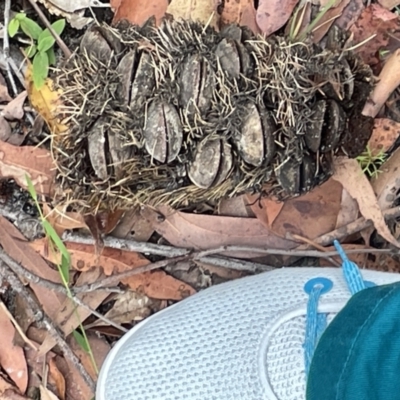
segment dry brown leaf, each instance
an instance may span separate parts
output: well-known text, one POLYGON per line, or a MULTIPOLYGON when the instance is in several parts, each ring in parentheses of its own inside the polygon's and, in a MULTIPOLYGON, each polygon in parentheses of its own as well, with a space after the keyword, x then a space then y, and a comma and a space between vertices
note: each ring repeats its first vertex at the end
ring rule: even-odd
POLYGON ((374 129, 368 144, 372 154, 377 154, 380 152, 386 152, 393 146, 396 141, 400 136, 400 123, 386 118, 378 118, 374 120, 374 129))
POLYGON ((313 31, 313 39, 314 43, 319 43, 326 34, 330 28, 338 18, 342 15, 344 10, 350 2, 350 0, 341 0, 336 6, 331 8, 325 12, 323 16, 318 23, 318 26, 313 31))
POLYGON ((358 203, 361 213, 365 219, 372 221, 375 228, 381 236, 389 242, 397 247, 400 247, 400 243, 394 238, 387 226, 373 189, 369 181, 363 172, 357 160, 344 157, 339 157, 334 160, 334 168, 335 172, 333 178, 342 184, 343 186, 358 203))
POLYGON ((217 12, 217 3, 213 0, 172 0, 167 9, 167 13, 172 15, 176 19, 180 19, 196 21, 215 28, 218 29, 219 21, 219 15, 217 12))
POLYGON ((7 104, 5 108, 1 111, 1 115, 10 120, 15 119, 19 120, 23 118, 24 114, 24 111, 23 106, 27 96, 27 91, 23 91, 14 99, 7 104))
MULTIPOLYGON (((111 347, 104 338, 100 338, 94 333, 87 332, 88 340, 97 366, 99 369, 102 365, 107 355, 111 349, 111 347)), ((91 375, 93 379, 97 379, 97 373, 94 371, 92 362, 89 354, 76 342, 75 338, 71 335, 69 343, 73 352, 78 356, 86 370, 91 375)))
POLYGON ((67 230, 77 229, 81 228, 88 229, 82 214, 75 212, 65 211, 66 207, 58 206, 52 209, 50 207, 47 203, 43 203, 43 212, 47 220, 52 226, 60 237, 61 237, 64 231, 67 230))
POLYGON ((41 384, 39 388, 40 390, 40 395, 41 400, 59 400, 59 398, 53 393, 48 389, 42 385, 41 384))
POLYGON ((391 13, 377 4, 373 4, 364 9, 359 18, 350 28, 350 32, 354 34, 353 41, 356 44, 363 42, 375 35, 373 39, 369 40, 363 45, 359 47, 355 50, 361 57, 366 64, 374 65, 379 63, 379 50, 386 47, 389 42, 389 37, 388 32, 399 30, 399 26, 400 26, 398 18, 394 13, 391 13))
POLYGON ((284 206, 284 202, 275 201, 275 200, 267 198, 262 198, 260 199, 259 195, 247 195, 248 204, 250 204, 252 210, 258 219, 269 229, 273 223, 280 213, 284 206))
POLYGON ((8 102, 12 100, 13 99, 9 96, 7 83, 2 74, 0 72, 0 102, 8 102))
POLYGON ((309 239, 314 239, 334 229, 336 224, 338 213, 340 209, 340 205, 342 190, 342 186, 331 179, 317 187, 310 192, 297 198, 290 199, 285 202, 282 210, 276 218, 271 227, 272 231, 277 234, 285 237, 289 234, 296 234, 309 239))
POLYGON ((343 189, 342 192, 340 208, 337 218, 335 229, 337 229, 350 223, 356 220, 358 216, 359 212, 359 208, 356 200, 351 197, 347 190, 343 189))
POLYGON ((111 0, 110 4, 114 11, 114 15, 113 24, 125 19, 132 23, 140 26, 144 24, 149 18, 154 16, 158 25, 164 16, 168 6, 168 0, 150 0, 146 1, 138 0, 111 0))
POLYGON ((29 176, 38 194, 50 195, 52 186, 55 178, 55 171, 53 161, 50 154, 47 150, 32 146, 17 147, 7 143, 0 142, 0 178, 12 178, 16 181, 18 185, 26 189, 27 187, 26 175, 29 176))
POLYGON ((223 25, 236 24, 243 26, 247 26, 252 32, 256 34, 260 33, 260 30, 257 24, 256 19, 256 12, 253 0, 230 0, 225 1, 221 15, 221 22, 223 25))
POLYGON ((66 384, 64 376, 58 368, 54 358, 52 357, 51 357, 48 362, 49 370, 49 381, 55 382, 54 383, 57 389, 58 395, 59 396, 61 400, 65 400, 66 388, 66 384))
POLYGON ((400 84, 400 49, 398 49, 389 57, 382 70, 379 76, 379 80, 363 109, 363 114, 375 118, 391 94, 400 84))
POLYGON ((380 172, 371 180, 371 184, 377 197, 378 204, 381 210, 385 210, 393 206, 394 203, 397 198, 400 187, 400 147, 394 151, 390 157, 379 169, 380 172))
POLYGON ((0 351, 0 364, 1 366, 7 374, 13 381, 22 393, 26 391, 28 383, 28 369, 23 349, 13 343, 14 340, 15 330, 14 326, 5 312, 1 307, 0 310, 0 344, 1 342, 0 351))
MULTIPOLYGON (((30 271, 39 276, 57 283, 61 283, 60 277, 57 271, 53 270, 30 246, 30 245, 14 225, 3 217, 0 217, 0 243, 4 251, 11 257, 25 268, 30 271)), ((45 288, 42 286, 31 284, 31 287, 35 293, 39 301, 46 313, 50 318, 54 318, 65 297, 64 295, 45 288)))
POLYGON ((6 390, 11 389, 13 389, 14 386, 3 377, 1 373, 0 375, 0 397, 6 390))
POLYGON ((344 9, 340 17, 335 21, 335 25, 346 31, 357 21, 365 7, 363 0, 351 0, 348 4, 344 9))
POLYGON ((134 275, 121 281, 122 283, 127 285, 134 290, 145 294, 149 297, 162 300, 164 299, 169 300, 181 300, 196 293, 196 291, 189 285, 167 274, 161 270, 154 270, 156 271, 147 272, 142 274, 134 275))
MULTIPOLYGON (((79 323, 84 321, 87 317, 91 315, 90 311, 82 307, 76 307, 75 303, 69 299, 66 299, 64 303, 60 306, 57 314, 53 319, 53 323, 56 324, 65 335, 68 335, 79 326, 79 323), (77 314, 80 316, 78 320, 77 314)), ((94 291, 92 292, 78 295, 81 301, 93 309, 95 309, 107 298, 109 294, 103 291, 94 291)), ((91 271, 80 274, 76 282, 77 285, 88 284, 92 283, 104 276, 99 269, 94 269, 91 271)), ((47 336, 41 345, 39 352, 39 354, 45 354, 53 348, 56 343, 52 336, 47 336)))
POLYGON ((240 217, 247 218, 249 217, 254 219, 255 215, 251 208, 247 199, 246 195, 242 195, 240 196, 236 196, 232 198, 223 199, 219 202, 218 209, 218 215, 223 216, 240 217))
POLYGON ((28 397, 24 396, 19 393, 13 388, 9 389, 7 389, 1 394, 0 395, 0 400, 32 400, 28 397))
POLYGON ((9 139, 12 133, 11 128, 8 122, 4 117, 0 115, 0 140, 4 142, 7 142, 9 139))
MULTIPOLYGON (((170 243, 177 247, 181 247, 199 249, 206 249, 215 248, 228 245, 237 245, 267 248, 279 248, 290 249, 297 245, 295 242, 281 238, 262 224, 258 219, 252 218, 245 218, 225 217, 201 214, 189 214, 173 210, 168 207, 160 207, 159 210, 165 218, 159 218, 159 214, 146 209, 146 216, 152 223, 154 229, 170 243)), ((236 257, 250 258, 255 257, 254 253, 242 252, 239 255, 235 252, 236 257)))
POLYGON ((259 5, 257 9, 256 18, 257 23, 262 33, 268 36, 275 32, 279 29, 283 27, 289 19, 291 15, 299 0, 260 0, 259 5))
MULTIPOLYGON (((120 324, 131 324, 142 320, 150 316, 155 305, 153 300, 143 294, 128 289, 126 292, 118 294, 114 297, 115 302, 112 308, 107 312, 105 316, 114 322, 120 324)), ((96 322, 90 325, 90 327, 106 325, 106 323, 101 320, 97 320, 96 322)))
POLYGON ((382 7, 386 8, 387 10, 391 10, 395 8, 396 6, 400 5, 400 0, 378 0, 378 1, 382 7))
POLYGON ((139 209, 133 209, 125 212, 115 228, 112 232, 112 236, 119 238, 130 238, 137 241, 142 242, 147 242, 150 238, 154 232, 151 226, 146 219, 141 216, 139 209))

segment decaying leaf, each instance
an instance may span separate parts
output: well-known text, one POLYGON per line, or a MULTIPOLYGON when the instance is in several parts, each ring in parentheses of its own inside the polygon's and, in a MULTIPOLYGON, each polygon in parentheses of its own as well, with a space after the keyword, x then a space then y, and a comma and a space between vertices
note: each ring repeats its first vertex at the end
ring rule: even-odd
POLYGON ((370 6, 363 10, 359 18, 350 28, 350 32, 354 34, 353 42, 357 44, 366 41, 366 43, 356 49, 356 50, 366 64, 373 65, 379 63, 379 50, 386 48, 389 42, 389 36, 387 32, 392 30, 395 31, 399 29, 399 21, 397 16, 377 4, 371 4, 370 6))
POLYGON ((386 8, 387 10, 391 10, 393 9, 400 4, 400 0, 378 0, 378 1, 382 7, 386 8))
POLYGON ((152 0, 148 1, 136 0, 111 0, 110 4, 114 11, 114 15, 113 24, 115 24, 119 21, 124 19, 134 24, 141 26, 151 17, 155 16, 158 25, 164 16, 168 6, 168 0, 152 0))
POLYGON ((266 227, 270 228, 273 223, 280 213, 285 203, 283 202, 276 201, 267 197, 262 198, 258 195, 247 195, 247 200, 252 210, 256 216, 266 227))
POLYGON ((218 215, 223 216, 239 217, 248 218, 248 217, 253 218, 255 217, 255 213, 252 210, 246 195, 240 195, 242 196, 237 196, 230 198, 221 200, 218 205, 218 215))
POLYGON ((256 14, 256 19, 258 26, 263 34, 268 36, 275 32, 279 29, 284 26, 291 16, 293 11, 299 0, 260 0, 259 3, 256 14))
POLYGON ((39 390, 40 388, 40 392, 41 400, 59 400, 59 398, 53 393, 48 389, 42 385, 40 385, 39 390))
POLYGON ((61 400, 65 399, 66 388, 66 384, 64 376, 58 368, 56 363, 54 359, 54 357, 51 357, 48 362, 49 368, 49 378, 54 382, 57 389, 58 394, 61 400))
POLYGON ((192 20, 203 23, 204 25, 208 25, 218 29, 219 17, 216 7, 216 2, 213 0, 172 0, 167 9, 167 13, 172 15, 176 19, 192 20))
POLYGON ((23 349, 13 343, 15 332, 15 328, 7 315, 1 307, 0 310, 0 340, 1 344, 0 349, 0 365, 8 375, 15 383, 21 392, 24 393, 28 384, 28 371, 23 349))
POLYGON ((4 142, 7 142, 9 139, 12 133, 11 128, 8 122, 4 117, 0 115, 0 140, 4 142))
POLYGON ((44 149, 32 146, 26 146, 18 147, 4 142, 0 142, 0 178, 12 178, 22 187, 26 189, 27 187, 26 175, 29 176, 38 194, 51 195, 51 189, 55 179, 55 173, 53 161, 49 152, 44 149))
POLYGON ((368 179, 363 172, 357 160, 344 157, 338 157, 335 161, 335 171, 333 178, 342 184, 343 186, 358 203, 360 211, 364 218, 373 222, 375 228, 381 236, 396 247, 400 247, 399 243, 393 236, 387 226, 377 199, 373 189, 368 179))
POLYGON ((240 0, 236 1, 225 1, 221 15, 221 23, 224 25, 234 24, 238 24, 242 26, 246 26, 251 29, 255 33, 259 33, 260 31, 256 21, 256 12, 253 0, 240 0))
POLYGON ((372 154, 377 154, 380 152, 386 152, 394 145, 396 141, 400 136, 400 123, 394 121, 390 119, 384 118, 376 118, 374 121, 374 129, 371 137, 368 144, 372 154))
POLYGON ((271 230, 276 234, 286 238, 288 234, 296 234, 309 239, 314 239, 334 229, 336 225, 337 217, 340 207, 340 203, 342 191, 342 187, 339 183, 329 179, 328 181, 303 196, 286 201, 282 209, 271 225, 271 230))
POLYGON ((347 190, 343 189, 342 192, 340 208, 337 218, 335 229, 337 229, 350 223, 354 221, 358 218, 359 212, 359 208, 356 200, 351 197, 347 190))

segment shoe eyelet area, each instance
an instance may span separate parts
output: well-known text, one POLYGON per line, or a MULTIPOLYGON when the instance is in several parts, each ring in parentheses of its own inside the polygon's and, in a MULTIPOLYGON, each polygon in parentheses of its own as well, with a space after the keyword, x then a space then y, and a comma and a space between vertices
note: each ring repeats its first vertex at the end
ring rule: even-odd
POLYGON ((333 285, 333 283, 330 279, 323 277, 316 277, 318 278, 309 279, 304 286, 304 290, 309 296, 313 291, 314 290, 320 288, 320 294, 324 294, 328 292, 332 289, 333 285))

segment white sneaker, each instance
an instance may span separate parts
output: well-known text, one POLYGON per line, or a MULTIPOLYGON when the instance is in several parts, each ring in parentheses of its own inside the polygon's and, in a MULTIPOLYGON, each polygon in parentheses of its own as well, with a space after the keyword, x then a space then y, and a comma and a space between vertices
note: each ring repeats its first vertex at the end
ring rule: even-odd
MULTIPOLYGON (((346 304, 351 295, 341 269, 333 268, 284 268, 214 286, 180 302, 150 317, 129 331, 110 352, 102 367, 97 386, 96 400, 276 400, 305 400, 306 382, 305 349, 306 319, 309 296, 304 289, 307 282, 318 277, 328 278, 333 284, 331 290, 321 295, 318 304, 318 313, 326 313, 328 324, 346 304)), ((381 285, 400 281, 400 274, 362 270, 362 279, 381 285)))

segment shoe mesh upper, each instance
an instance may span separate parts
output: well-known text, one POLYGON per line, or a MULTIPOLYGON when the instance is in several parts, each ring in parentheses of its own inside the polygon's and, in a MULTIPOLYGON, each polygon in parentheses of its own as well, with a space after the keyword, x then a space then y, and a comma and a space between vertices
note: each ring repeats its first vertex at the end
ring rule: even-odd
MULTIPOLYGON (((305 331, 305 315, 294 317, 278 326, 268 343, 266 354, 261 354, 261 347, 266 333, 277 319, 291 310, 301 307, 306 308, 307 296, 303 290, 304 284, 311 278, 322 276, 332 279, 335 287, 322 296, 321 303, 345 302, 350 296, 339 269, 329 268, 306 268, 298 269, 288 268, 241 279, 209 288, 142 323, 128 338, 119 350, 113 354, 114 358, 107 371, 103 371, 102 393, 97 393, 98 400, 245 400, 275 399, 266 389, 265 380, 269 384, 276 397, 283 400, 302 400, 305 395, 304 356, 303 346, 305 331), (265 363, 265 371, 260 371, 259 358, 265 363)), ((400 280, 400 275, 363 271, 363 278, 381 284, 400 280)), ((329 315, 329 321, 334 317, 334 313, 329 315)))

